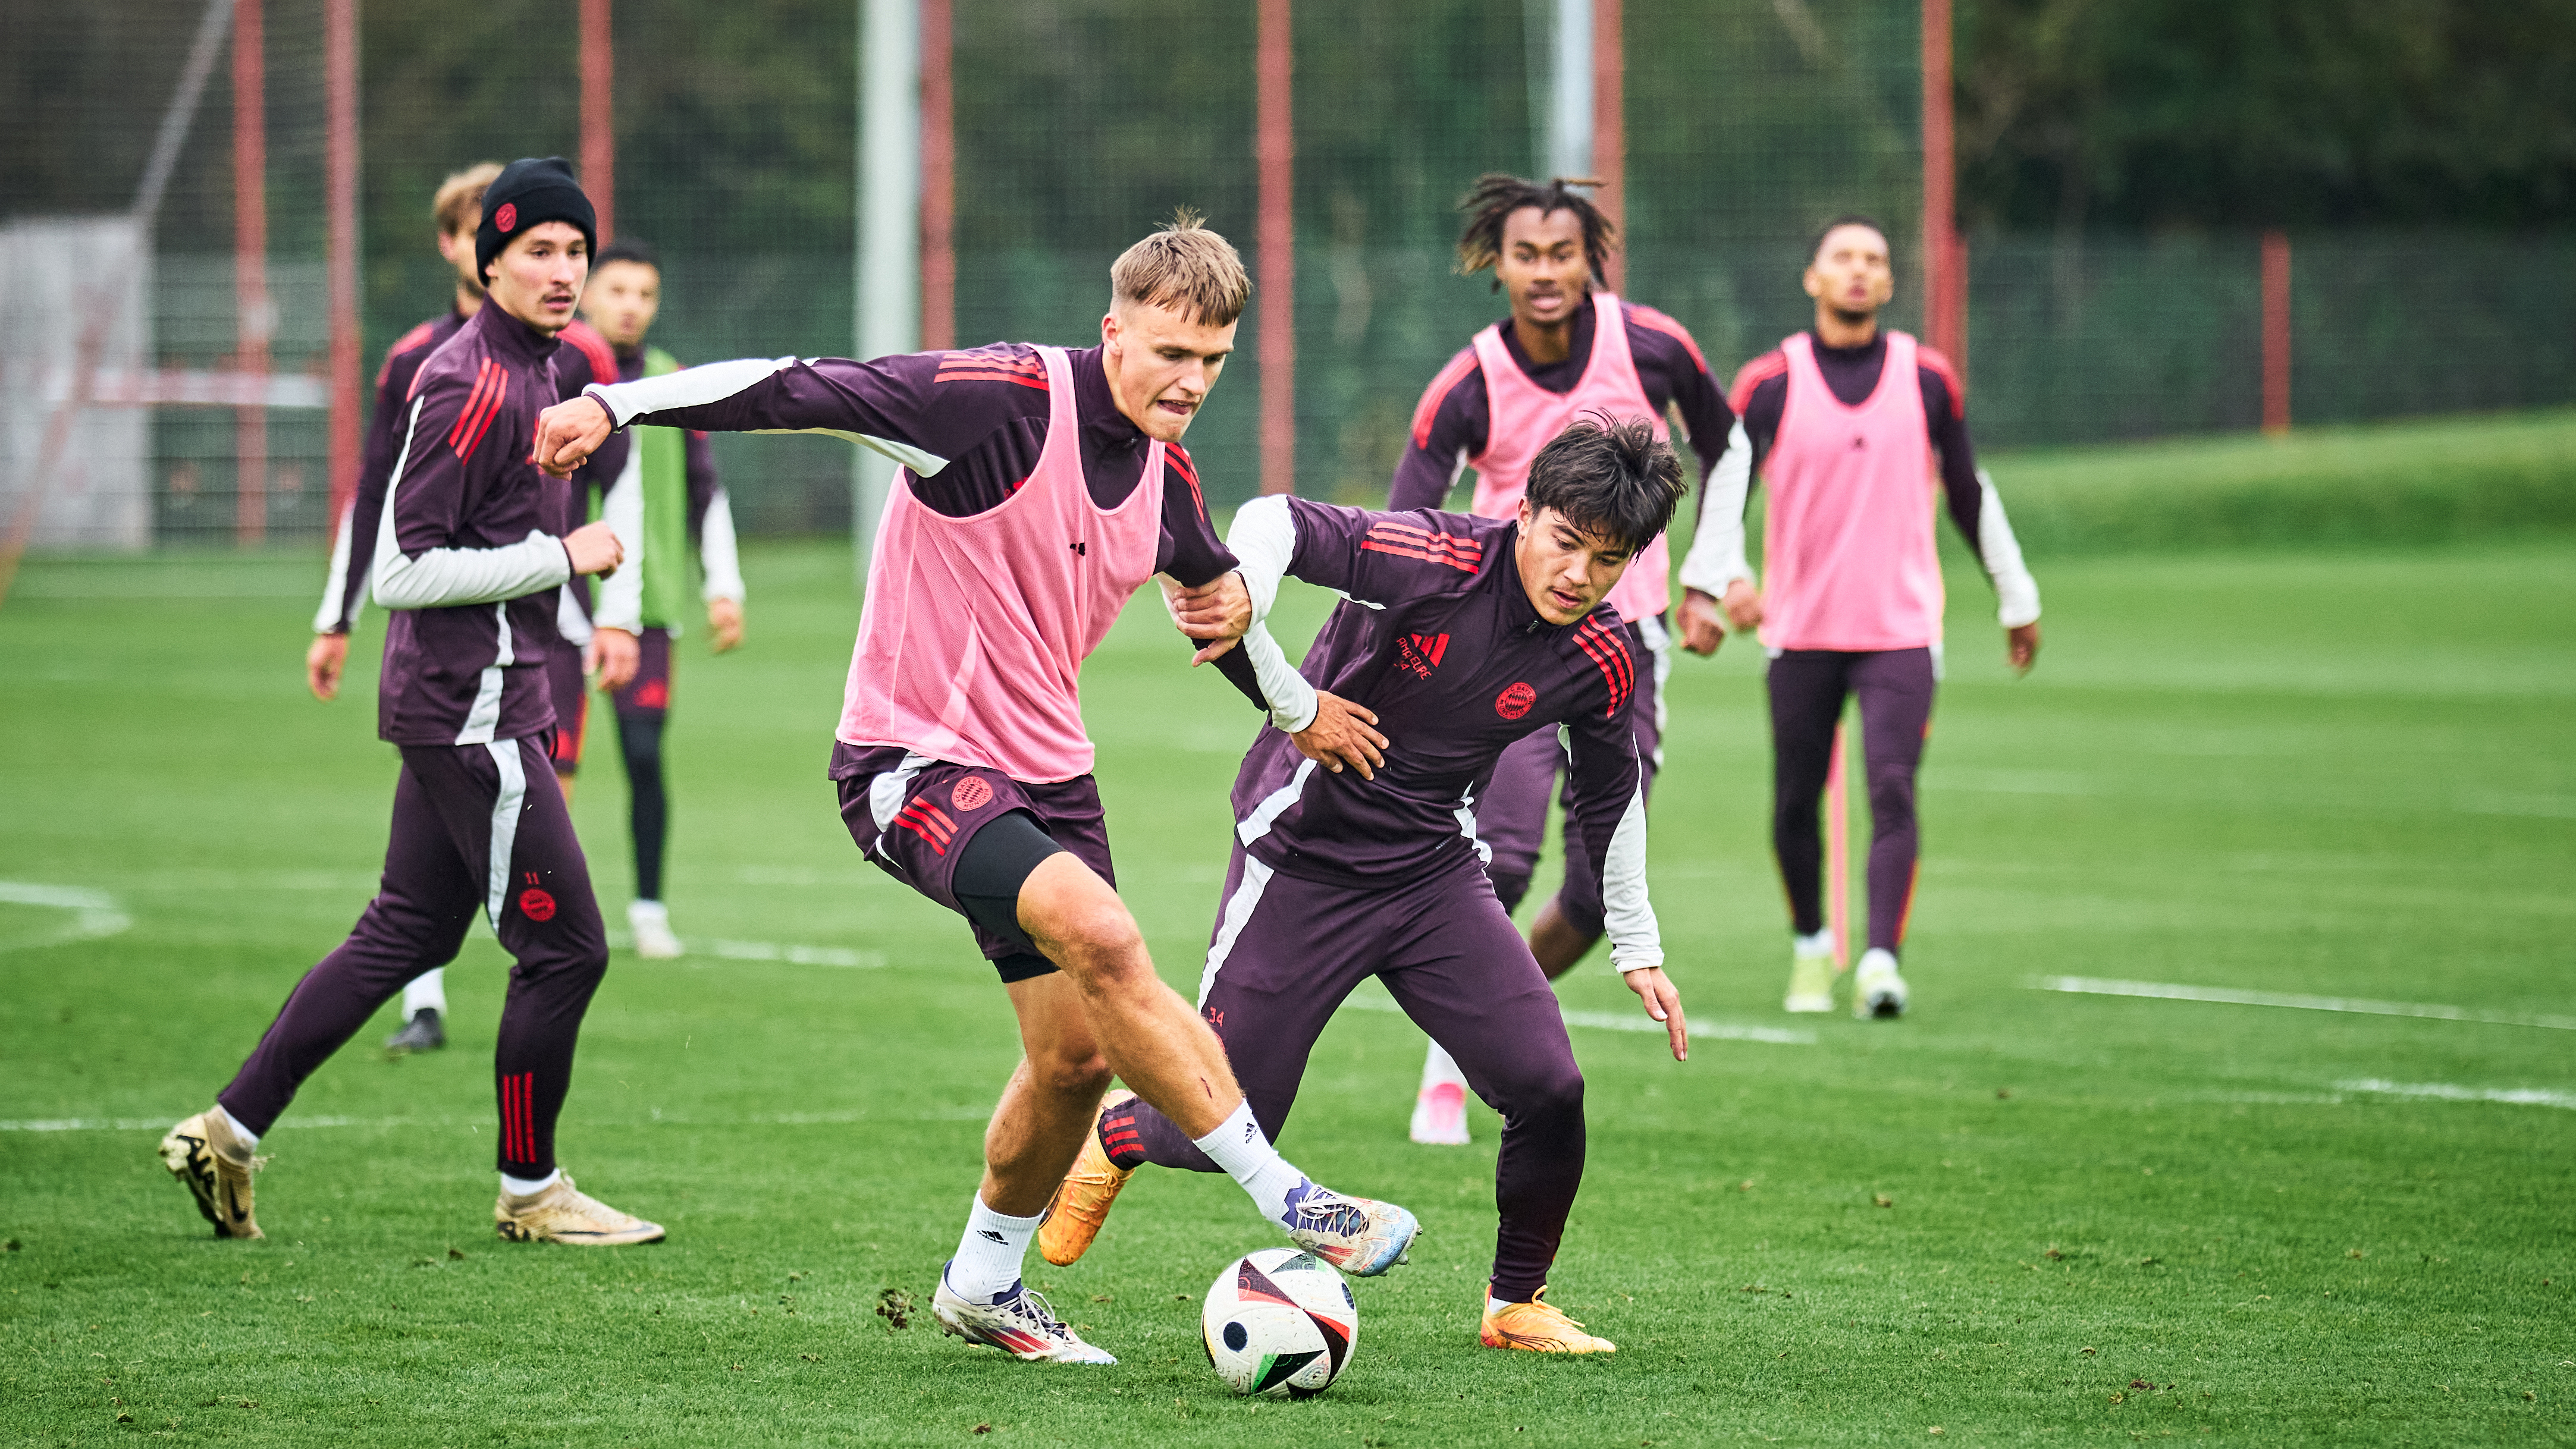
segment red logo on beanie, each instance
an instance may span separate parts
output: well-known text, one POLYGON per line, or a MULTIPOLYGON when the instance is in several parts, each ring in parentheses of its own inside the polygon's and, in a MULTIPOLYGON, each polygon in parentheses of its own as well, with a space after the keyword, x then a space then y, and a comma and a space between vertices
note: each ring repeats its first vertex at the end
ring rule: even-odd
POLYGON ((1536 693, 1532 686, 1525 682, 1515 682, 1499 694, 1494 702, 1497 713, 1506 720, 1519 720, 1529 712, 1536 700, 1536 693))
POLYGON ((984 778, 970 776, 956 783, 951 794, 953 807, 962 812, 970 812, 981 808, 992 800, 994 793, 992 786, 984 778))
POLYGON ((505 234, 510 232, 514 229, 517 218, 515 203, 504 202, 495 213, 495 224, 498 231, 505 234))
POLYGON ((531 920, 541 922, 549 921, 557 911, 556 901, 546 890, 532 887, 522 892, 518 901, 521 911, 531 920))

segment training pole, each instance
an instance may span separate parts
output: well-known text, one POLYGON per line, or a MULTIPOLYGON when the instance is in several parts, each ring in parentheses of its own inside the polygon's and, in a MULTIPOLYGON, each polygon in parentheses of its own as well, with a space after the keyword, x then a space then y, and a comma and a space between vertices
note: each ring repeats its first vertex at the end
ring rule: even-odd
POLYGON ((2265 433, 2276 436, 2286 434, 2291 426, 2291 322, 2290 313, 2291 257, 2289 241, 2284 230, 2266 230, 2261 240, 2262 371, 2262 426, 2265 433))
POLYGON ((1260 392, 1260 490, 1264 494, 1294 493, 1296 461, 1293 196, 1292 17, 1290 0, 1258 0, 1256 70, 1258 205, 1257 223, 1260 392))
POLYGON ((921 251, 921 345, 927 350, 949 350, 957 346, 954 179, 955 163, 951 0, 919 0, 921 251))
POLYGON ((579 14, 579 59, 581 75, 580 116, 581 185, 594 209, 598 242, 604 247, 613 239, 615 210, 614 64, 610 0, 581 0, 579 14))
POLYGON ((328 428, 329 509, 325 548, 352 496, 361 462, 361 331, 358 298, 358 54, 354 0, 325 0, 323 17, 326 73, 329 341, 330 410, 328 428))
MULTIPOLYGON (((1597 206, 1624 237, 1624 69, 1622 0, 1592 0, 1592 99, 1591 174, 1600 182, 1594 197, 1597 206)), ((1605 264, 1606 280, 1612 293, 1624 292, 1624 246, 1610 251, 1605 264)))
POLYGON ((1849 868, 1847 762, 1848 727, 1839 719, 1835 727, 1825 790, 1828 928, 1832 936, 1834 968, 1838 974, 1849 967, 1849 868))
POLYGON ((264 539, 268 453, 264 399, 276 318, 265 269, 267 234, 265 184, 264 54, 262 0, 235 0, 232 55, 236 313, 237 317, 236 370, 245 376, 253 398, 236 409, 236 532, 239 545, 256 545, 264 539))
POLYGON ((1963 376, 1966 368, 1966 279, 1964 251, 1956 230, 1951 0, 1921 0, 1921 122, 1923 153, 1923 238, 1926 341, 1949 358, 1963 376))
MULTIPOLYGON (((858 103, 855 330, 855 358, 867 359, 915 351, 921 346, 922 264, 922 90, 919 11, 915 0, 859 0, 858 103)), ((894 480, 896 465, 869 450, 853 450, 853 577, 863 586, 879 518, 894 480)))

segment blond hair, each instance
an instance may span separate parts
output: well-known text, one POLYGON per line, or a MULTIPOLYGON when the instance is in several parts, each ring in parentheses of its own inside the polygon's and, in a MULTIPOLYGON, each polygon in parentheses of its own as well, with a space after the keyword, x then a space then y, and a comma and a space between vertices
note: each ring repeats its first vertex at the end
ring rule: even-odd
POLYGON ((440 234, 447 235, 470 229, 478 222, 482 199, 489 185, 500 175, 503 168, 498 163, 486 162, 449 175, 439 186, 434 197, 433 212, 440 234))
POLYGON ((1170 222, 1129 247, 1112 266, 1113 297, 1118 301, 1165 307, 1188 315, 1194 323, 1218 327, 1236 322, 1247 306, 1253 285, 1235 248, 1224 237, 1205 227, 1199 214, 1181 207, 1170 222))

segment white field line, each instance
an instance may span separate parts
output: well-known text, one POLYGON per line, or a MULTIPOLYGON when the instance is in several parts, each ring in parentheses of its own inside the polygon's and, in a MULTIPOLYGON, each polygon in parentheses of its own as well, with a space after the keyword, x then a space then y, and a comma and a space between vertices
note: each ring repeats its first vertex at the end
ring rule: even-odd
POLYGON ((2482 1089, 2442 1083, 2407 1084, 2378 1079, 2360 1079, 2336 1083, 2340 1091, 2424 1099, 2540 1106, 2576 1111, 2576 1093, 2542 1089, 2482 1089))
POLYGON ((20 940, 0 941, 0 951, 27 949, 119 934, 133 926, 132 919, 120 909, 115 898, 106 892, 85 888, 25 882, 0 881, 0 903, 71 911, 72 919, 55 928, 20 940))
MULTIPOLYGON (((1688 1035, 1695 1040, 1740 1040, 1782 1045, 1814 1045, 1817 1037, 1812 1032, 1728 1023, 1700 1022, 1691 1024, 1688 1035)), ((1641 1010, 1633 1014, 1565 1009, 1561 1014, 1568 1026, 1666 1035, 1666 1026, 1645 1016, 1641 1010)), ((1391 997, 1355 994, 1344 1002, 1345 1007, 1373 1011, 1402 1013, 1402 1009, 1391 997)))
MULTIPOLYGON (((681 961, 704 966, 704 961, 689 962, 689 958, 709 955, 726 959, 761 961, 782 961, 790 964, 858 969, 881 969, 891 964, 884 952, 794 944, 736 941, 689 936, 682 940, 687 950, 681 961)), ((631 949, 634 940, 629 932, 609 929, 605 937, 612 946, 631 949)))
POLYGON ((2163 999, 2446 1020, 2576 1031, 2576 1016, 2495 1012, 2441 1004, 2398 1002, 2253 991, 2215 987, 2080 977, 2053 976, 2037 978, 2028 983, 2032 989, 2073 993, 2163 999))

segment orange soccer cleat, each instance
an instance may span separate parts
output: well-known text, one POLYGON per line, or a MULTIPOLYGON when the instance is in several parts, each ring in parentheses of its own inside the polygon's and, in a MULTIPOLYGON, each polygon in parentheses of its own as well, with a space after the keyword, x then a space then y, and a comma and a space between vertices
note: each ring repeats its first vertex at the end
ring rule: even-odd
POLYGON ((1615 1353, 1616 1345, 1609 1340, 1585 1333, 1582 1325, 1543 1300, 1546 1290, 1543 1285, 1529 1302, 1495 1305, 1488 1294, 1481 1322, 1480 1340, 1484 1346, 1542 1352, 1578 1354, 1615 1353))
MULTIPOLYGON (((1037 1243, 1044 1260, 1059 1267, 1075 1263, 1093 1243, 1114 1201, 1134 1170, 1115 1166, 1103 1145, 1100 1118, 1097 1114, 1076 1161, 1060 1184, 1039 1228, 1037 1243)), ((1132 1091, 1119 1091, 1104 1099, 1102 1115, 1136 1097, 1132 1091)))

